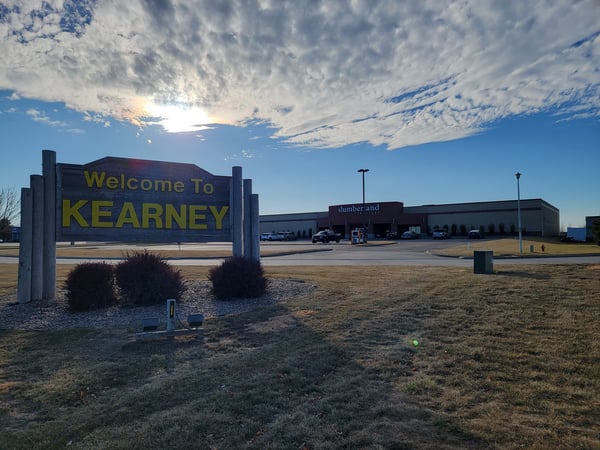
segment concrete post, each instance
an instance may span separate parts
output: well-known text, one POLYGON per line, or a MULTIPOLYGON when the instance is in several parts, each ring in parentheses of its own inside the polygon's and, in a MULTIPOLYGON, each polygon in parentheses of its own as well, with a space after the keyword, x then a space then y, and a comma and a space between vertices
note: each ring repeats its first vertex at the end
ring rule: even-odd
POLYGON ((252 232, 251 209, 252 183, 252 179, 243 179, 243 184, 243 255, 248 258, 254 259, 254 256, 252 252, 252 232))
POLYGON ((43 177, 39 175, 30 175, 30 184, 33 194, 33 201, 32 234, 31 289, 31 296, 32 300, 41 300, 43 297, 43 243, 44 221, 44 192, 43 177))
POLYGON ((251 215, 250 220, 252 224, 251 236, 252 248, 251 254, 251 258, 255 260, 260 260, 260 246, 259 223, 259 194, 252 194, 251 199, 251 215))
POLYGON ((243 215, 243 194, 242 167, 238 166, 232 167, 231 192, 231 215, 232 227, 232 252, 233 256, 243 256, 243 231, 242 227, 243 215))
POLYGON ((55 296, 56 284, 56 179, 56 152, 49 150, 43 150, 43 170, 44 192, 44 211, 43 246, 43 281, 42 298, 45 300, 53 300, 55 296))
POLYGON ((25 303, 31 301, 31 273, 32 251, 32 228, 33 206, 33 195, 30 188, 21 188, 21 226, 20 235, 19 258, 18 276, 17 297, 18 303, 25 303))

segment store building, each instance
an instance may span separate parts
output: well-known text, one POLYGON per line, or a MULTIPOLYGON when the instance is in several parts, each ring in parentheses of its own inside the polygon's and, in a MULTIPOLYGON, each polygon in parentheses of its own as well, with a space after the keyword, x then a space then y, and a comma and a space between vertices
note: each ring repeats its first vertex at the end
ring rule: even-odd
POLYGON ((600 224, 600 216, 586 216, 586 240, 589 241, 594 241, 594 227, 599 226, 595 224, 600 224))
MULTIPOLYGON (((508 235, 518 233, 518 200, 501 201, 417 206, 406 206, 401 202, 365 203, 364 208, 360 203, 329 206, 327 212, 268 215, 260 216, 260 232, 283 231, 294 231, 299 238, 306 237, 321 229, 330 228, 348 238, 352 229, 367 227, 369 237, 384 237, 388 232, 401 233, 408 230, 421 234, 429 234, 435 230, 445 230, 451 235, 465 235, 470 229, 479 229, 486 235, 508 235)), ((558 236, 560 227, 559 210, 542 199, 522 199, 520 203, 521 219, 523 234, 531 236, 558 236)))

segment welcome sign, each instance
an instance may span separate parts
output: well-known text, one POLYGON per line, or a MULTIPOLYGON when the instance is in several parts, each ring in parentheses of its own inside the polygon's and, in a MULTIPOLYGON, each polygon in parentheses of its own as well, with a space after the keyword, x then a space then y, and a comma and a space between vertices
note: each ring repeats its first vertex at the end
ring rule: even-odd
POLYGON ((230 196, 230 185, 231 177, 214 175, 192 164, 176 163, 111 157, 107 157, 84 165, 57 164, 57 202, 56 239, 64 241, 84 240, 91 241, 174 242, 231 241, 230 196))

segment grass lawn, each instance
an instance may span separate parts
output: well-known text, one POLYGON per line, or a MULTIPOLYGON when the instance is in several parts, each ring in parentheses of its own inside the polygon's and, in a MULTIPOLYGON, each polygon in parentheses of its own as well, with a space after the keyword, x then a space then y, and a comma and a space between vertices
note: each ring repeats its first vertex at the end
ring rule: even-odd
MULTIPOLYGON (((522 257, 554 256, 575 255, 587 255, 600 254, 600 245, 593 243, 561 243, 555 239, 543 238, 528 238, 522 240, 522 257)), ((506 257, 519 256, 519 240, 514 238, 504 238, 506 239, 486 240, 482 241, 476 240, 462 240, 455 246, 448 248, 436 250, 432 250, 432 253, 449 256, 466 257, 473 257, 473 251, 478 250, 484 250, 493 251, 495 257, 499 256, 506 257)))
MULTIPOLYGON (((470 269, 421 267, 267 267, 267 276, 302 279, 317 286, 311 295, 246 313, 206 321, 203 342, 188 338, 159 342, 136 343, 131 329, 84 329, 56 332, 0 331, 0 447, 4 449, 91 448, 132 449, 165 448, 263 449, 372 448, 565 448, 600 448, 600 265, 503 266, 492 275, 474 275, 470 269)), ((185 278, 205 279, 208 268, 182 267, 185 278)), ((7 294, 16 284, 16 264, 12 281, 3 269, 0 289, 7 294)), ((60 265, 58 277, 62 280, 68 268, 60 265)))

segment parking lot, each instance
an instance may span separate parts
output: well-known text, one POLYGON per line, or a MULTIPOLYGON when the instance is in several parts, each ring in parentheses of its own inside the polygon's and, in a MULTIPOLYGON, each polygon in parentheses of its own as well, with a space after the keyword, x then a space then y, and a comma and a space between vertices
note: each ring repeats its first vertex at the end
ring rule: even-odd
MULTIPOLYGON (((436 250, 462 245, 469 246, 473 241, 462 238, 455 238, 444 240, 435 240, 425 239, 390 241, 373 240, 366 244, 352 245, 347 239, 337 243, 312 243, 306 240, 261 242, 262 262, 263 266, 283 266, 306 265, 328 266, 339 265, 399 265, 473 267, 473 259, 442 256, 436 255, 436 250)), ((216 242, 197 244, 134 245, 114 244, 94 244, 95 248, 112 249, 119 253, 147 248, 152 251, 197 250, 200 254, 204 251, 219 251, 223 253, 230 252, 232 243, 227 242, 216 242)), ((494 264, 578 264, 585 263, 600 264, 600 256, 529 257, 523 258, 494 258, 494 264)), ((219 264, 223 259, 199 256, 185 257, 171 259, 176 265, 211 266, 219 264)), ((57 264, 76 264, 93 260, 93 258, 64 258, 58 257, 57 264)), ((18 264, 18 257, 0 256, 0 263, 18 264)), ((476 242, 485 242, 483 239, 476 242)))

